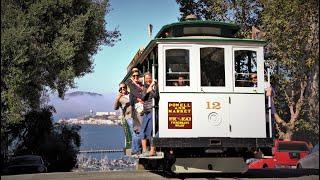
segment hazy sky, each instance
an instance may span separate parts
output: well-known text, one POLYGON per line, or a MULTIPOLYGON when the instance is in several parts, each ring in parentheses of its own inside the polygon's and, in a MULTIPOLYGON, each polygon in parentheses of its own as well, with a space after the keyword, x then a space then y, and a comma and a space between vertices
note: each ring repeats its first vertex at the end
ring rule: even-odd
POLYGON ((173 23, 178 21, 179 13, 179 8, 175 1, 176 0, 110 0, 111 8, 112 10, 106 15, 107 29, 111 30, 118 26, 122 35, 121 40, 112 47, 104 46, 94 57, 94 72, 86 75, 80 79, 76 79, 77 87, 76 89, 72 89, 69 91, 74 91, 78 90, 83 91, 87 91, 101 93, 110 93, 117 92, 119 82, 122 80, 126 73, 126 69, 133 57, 140 47, 145 47, 148 43, 150 39, 148 37, 147 30, 148 24, 153 24, 153 31, 152 36, 154 37, 161 28, 163 26, 167 24, 173 23))

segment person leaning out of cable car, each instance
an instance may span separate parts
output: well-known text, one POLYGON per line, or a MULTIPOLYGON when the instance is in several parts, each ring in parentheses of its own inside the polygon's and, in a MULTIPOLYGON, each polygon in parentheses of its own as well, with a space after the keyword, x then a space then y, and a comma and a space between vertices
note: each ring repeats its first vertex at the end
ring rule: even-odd
POLYGON ((141 126, 143 113, 143 104, 142 97, 143 85, 139 78, 140 78, 140 74, 138 69, 137 68, 133 68, 132 71, 132 75, 131 77, 126 84, 129 87, 130 91, 130 104, 132 107, 132 115, 133 121, 134 131, 139 134, 141 126))
POLYGON ((123 117, 127 122, 129 126, 132 138, 132 143, 131 152, 132 154, 136 154, 140 153, 140 140, 139 135, 135 133, 133 126, 132 110, 132 106, 130 104, 130 95, 127 89, 127 87, 125 83, 121 83, 119 86, 119 93, 116 98, 114 104, 114 110, 118 110, 121 107, 123 117))
POLYGON ((143 122, 142 123, 140 135, 141 139, 142 149, 142 156, 155 156, 156 154, 156 150, 154 145, 153 144, 152 134, 153 132, 153 119, 152 121, 153 113, 152 114, 153 106, 153 99, 155 100, 155 104, 157 104, 159 100, 158 85, 157 87, 156 81, 154 81, 153 82, 151 73, 147 72, 144 76, 144 83, 145 81, 144 89, 142 95, 142 99, 144 102, 143 106, 144 110, 143 122), (147 151, 147 142, 149 139, 150 147, 150 152, 147 151))

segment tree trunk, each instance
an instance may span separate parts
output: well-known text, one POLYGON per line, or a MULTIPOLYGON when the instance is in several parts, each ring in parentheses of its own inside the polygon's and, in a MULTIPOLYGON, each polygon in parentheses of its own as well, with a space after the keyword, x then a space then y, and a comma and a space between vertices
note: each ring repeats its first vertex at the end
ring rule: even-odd
POLYGON ((280 132, 282 128, 278 128, 279 135, 279 139, 290 140, 292 139, 293 131, 295 126, 295 122, 296 122, 301 112, 305 97, 304 98, 304 93, 306 89, 307 83, 306 81, 302 81, 300 84, 300 88, 299 97, 296 101, 295 103, 294 98, 294 97, 296 93, 295 91, 291 91, 291 98, 285 91, 286 98, 288 101, 290 112, 290 120, 287 122, 280 117, 276 112, 275 115, 275 120, 277 124, 285 130, 284 132, 280 132))
POLYGON ((292 135, 293 135, 292 131, 288 130, 290 131, 287 131, 284 135, 283 140, 287 141, 291 141, 292 139, 292 135))
POLYGON ((296 119, 292 119, 287 123, 282 119, 280 117, 276 112, 275 114, 275 120, 277 124, 277 130, 279 135, 279 139, 287 140, 288 141, 292 140, 293 130, 295 126, 294 125, 294 121, 295 123, 296 119), (283 129, 285 130, 282 130, 283 129))

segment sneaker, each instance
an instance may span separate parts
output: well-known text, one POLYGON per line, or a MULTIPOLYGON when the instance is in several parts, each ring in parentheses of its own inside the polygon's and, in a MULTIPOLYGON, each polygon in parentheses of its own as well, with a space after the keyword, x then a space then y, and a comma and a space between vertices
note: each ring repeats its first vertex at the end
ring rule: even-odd
POLYGON ((149 151, 144 151, 146 152, 142 152, 142 154, 140 154, 140 157, 149 157, 149 151))
POLYGON ((157 156, 157 153, 155 151, 152 155, 151 152, 149 152, 149 156, 157 156))
POLYGON ((131 152, 131 156, 136 156, 141 154, 138 152, 131 152))
POLYGON ((134 155, 131 155, 131 157, 136 159, 139 158, 140 155, 136 154, 132 154, 134 155))
POLYGON ((140 152, 138 151, 132 151, 131 154, 140 154, 140 152))

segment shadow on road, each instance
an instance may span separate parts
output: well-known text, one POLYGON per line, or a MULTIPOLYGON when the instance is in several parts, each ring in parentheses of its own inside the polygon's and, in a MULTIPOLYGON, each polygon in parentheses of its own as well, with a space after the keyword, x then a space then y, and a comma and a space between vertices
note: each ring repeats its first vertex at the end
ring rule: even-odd
POLYGON ((209 173, 203 173, 195 174, 197 173, 190 174, 184 173, 186 174, 167 174, 169 173, 164 174, 163 172, 152 172, 154 173, 162 176, 168 178, 177 178, 181 179, 188 178, 219 178, 217 177, 224 178, 290 178, 308 176, 315 175, 319 175, 319 170, 313 169, 258 169, 254 170, 249 170, 245 173, 244 174, 234 173, 230 173, 226 174, 222 173, 217 174, 209 173))

